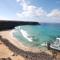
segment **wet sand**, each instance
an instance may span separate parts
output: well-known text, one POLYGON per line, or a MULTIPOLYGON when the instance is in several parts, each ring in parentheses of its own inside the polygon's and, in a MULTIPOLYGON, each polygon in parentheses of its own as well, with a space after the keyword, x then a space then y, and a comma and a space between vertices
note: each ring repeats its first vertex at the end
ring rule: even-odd
POLYGON ((8 58, 9 56, 12 60, 16 60, 14 59, 19 60, 53 60, 52 55, 52 53, 47 50, 43 48, 44 49, 38 49, 24 46, 21 42, 18 42, 16 38, 11 35, 11 30, 7 30, 9 31, 0 31, 0 44, 1 42, 0 47, 0 58, 8 58))

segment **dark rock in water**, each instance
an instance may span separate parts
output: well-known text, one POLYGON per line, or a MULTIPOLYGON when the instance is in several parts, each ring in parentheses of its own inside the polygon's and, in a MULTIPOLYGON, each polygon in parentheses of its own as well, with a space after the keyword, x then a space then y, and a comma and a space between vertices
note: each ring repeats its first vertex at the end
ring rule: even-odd
POLYGON ((41 25, 37 22, 31 22, 19 21, 0 21, 0 31, 3 30, 13 29, 15 26, 24 25, 41 25))

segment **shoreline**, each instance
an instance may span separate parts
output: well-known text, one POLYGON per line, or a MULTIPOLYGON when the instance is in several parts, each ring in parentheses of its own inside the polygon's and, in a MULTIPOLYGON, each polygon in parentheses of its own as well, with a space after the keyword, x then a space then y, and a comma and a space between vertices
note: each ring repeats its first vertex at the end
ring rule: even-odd
POLYGON ((37 53, 37 51, 40 52, 41 50, 36 48, 28 47, 24 45, 13 36, 11 32, 13 30, 10 30, 6 31, 1 31, 0 34, 2 37, 8 39, 10 43, 11 43, 17 47, 25 51, 29 51, 37 53))
MULTIPOLYGON (((52 58, 52 53, 47 50, 45 51, 45 48, 42 49, 30 48, 30 47, 25 46, 19 41, 15 37, 11 36, 11 30, 8 30, 8 31, 2 31, 0 32, 0 40, 3 42, 4 46, 1 47, 4 49, 4 46, 6 46, 7 48, 5 48, 5 49, 9 49, 8 54, 9 54, 9 56, 12 60, 16 60, 15 58, 17 58, 18 60, 40 60, 41 59, 41 60, 49 60, 50 59, 52 60, 53 58, 52 58), (10 50, 12 53, 9 53, 10 50), (13 56, 13 55, 15 55, 13 56), (44 51, 43 51, 44 50, 44 51), (14 58, 14 59, 13 58, 14 58)), ((0 51, 1 52, 2 51, 2 56, 4 56, 4 54, 3 54, 3 50, 0 51)), ((7 53, 6 51, 4 51, 5 53, 7 53)), ((6 56, 8 58, 8 55, 6 56)), ((0 57, 1 58, 1 57, 0 57)), ((5 58, 5 57, 4 57, 5 58)))
POLYGON ((8 30, 6 31, 1 31, 0 34, 2 37, 8 39, 8 41, 20 49, 25 50, 23 51, 28 51, 36 53, 41 52, 46 52, 50 54, 50 52, 45 48, 41 48, 29 47, 22 44, 22 42, 18 41, 17 38, 15 38, 12 34, 13 30, 8 30))

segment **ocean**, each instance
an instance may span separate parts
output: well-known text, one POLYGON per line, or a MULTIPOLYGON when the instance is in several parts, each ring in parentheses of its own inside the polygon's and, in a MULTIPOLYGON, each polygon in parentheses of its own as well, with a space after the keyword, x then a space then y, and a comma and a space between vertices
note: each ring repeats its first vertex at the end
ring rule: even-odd
POLYGON ((14 37, 18 38, 16 39, 18 40, 24 44, 24 45, 32 47, 37 47, 38 48, 46 46, 47 41, 48 42, 52 42, 55 41, 57 37, 60 37, 60 24, 58 23, 40 23, 40 25, 28 25, 16 26, 14 30, 15 30, 13 33, 14 37), (30 41, 31 39, 33 41, 30 41), (26 36, 27 35, 29 36, 26 36), (27 39, 27 37, 28 37, 28 38, 27 39), (30 37, 30 40, 29 39, 30 37))

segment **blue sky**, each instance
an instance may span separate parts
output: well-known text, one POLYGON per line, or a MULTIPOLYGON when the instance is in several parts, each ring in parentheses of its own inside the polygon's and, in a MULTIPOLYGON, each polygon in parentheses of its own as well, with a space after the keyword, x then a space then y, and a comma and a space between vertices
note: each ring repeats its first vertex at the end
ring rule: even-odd
POLYGON ((0 0, 0 19, 5 20, 16 20, 29 21, 33 21, 46 22, 54 22, 58 23, 56 22, 60 23, 60 0, 0 0))

